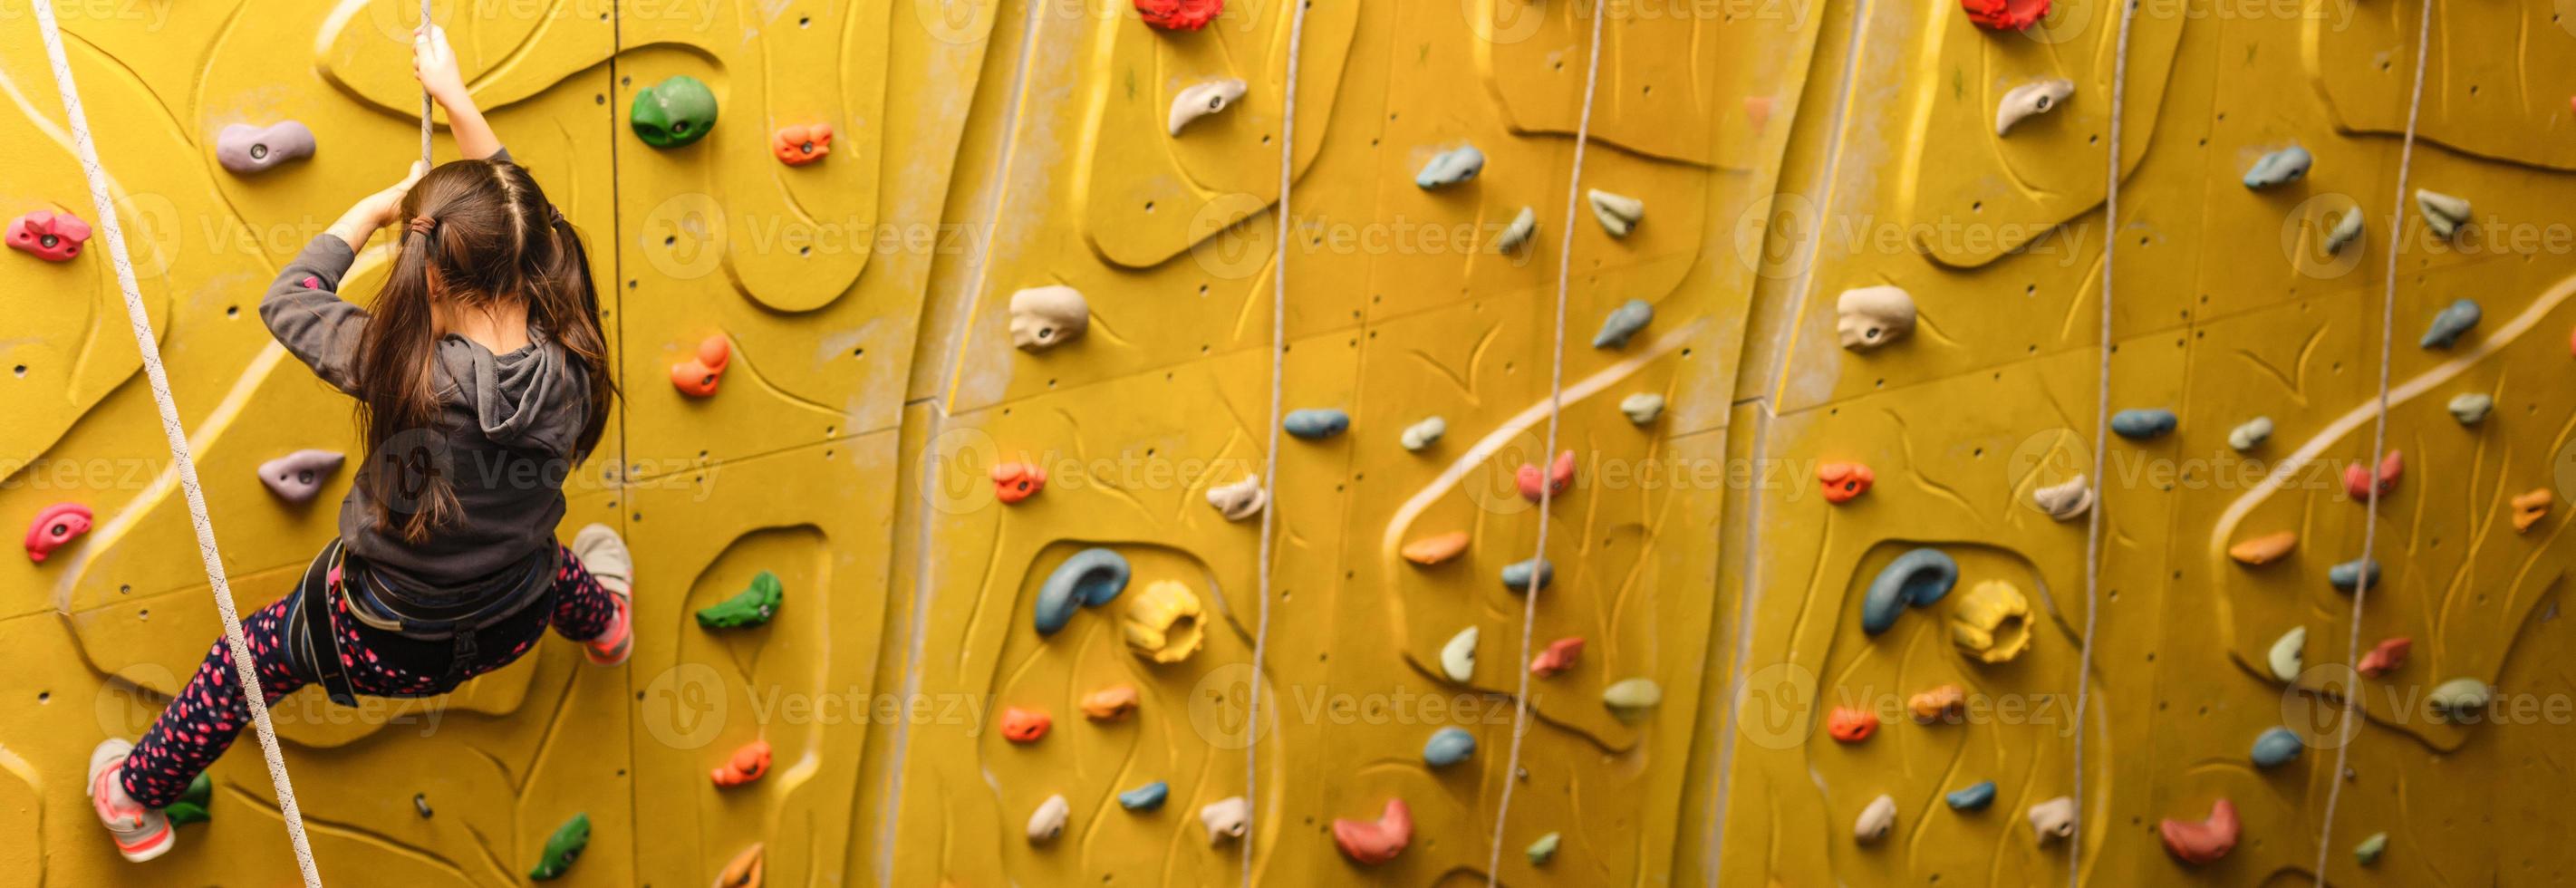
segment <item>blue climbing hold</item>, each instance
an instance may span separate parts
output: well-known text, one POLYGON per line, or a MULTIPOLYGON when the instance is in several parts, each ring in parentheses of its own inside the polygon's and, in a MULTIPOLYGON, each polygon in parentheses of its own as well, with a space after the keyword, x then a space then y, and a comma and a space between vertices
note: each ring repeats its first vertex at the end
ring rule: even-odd
POLYGON ((1997 785, 1991 781, 1982 781, 1977 784, 1947 793, 1944 798, 1949 807, 1958 811, 1980 811, 1990 806, 1997 796, 1997 785))
POLYGON ((1165 781, 1155 781, 1118 794, 1117 798, 1120 805, 1128 811, 1150 811, 1158 809, 1163 806, 1168 797, 1169 787, 1165 781))
POLYGON ((2122 437, 2137 440, 2146 440, 2156 438, 2171 432, 2178 426, 2178 418, 2172 411, 2163 409, 2131 409, 2118 412, 2111 419, 2112 430, 2122 437))
POLYGON ((1652 305, 1644 301, 1631 299, 1611 311, 1604 319, 1592 342, 1596 349, 1622 349, 1634 335, 1650 323, 1654 313, 1652 305))
POLYGON ((2477 324, 2482 316, 2482 310, 2476 301, 2464 298, 2456 301, 2438 312, 2419 341, 2420 347, 2428 349, 2446 349, 2455 344, 2459 337, 2477 324))
POLYGON ((1117 598, 1129 581, 1130 571, 1127 561, 1115 551, 1105 548, 1092 548, 1076 553, 1051 573, 1040 589, 1034 612, 1035 627, 1041 635, 1050 635, 1062 629, 1071 619, 1078 606, 1097 607, 1117 598))
POLYGON ((1516 592, 1526 592, 1531 590, 1534 577, 1536 589, 1547 589, 1552 582, 1553 572, 1552 564, 1543 559, 1533 559, 1506 565, 1502 570, 1502 580, 1507 589, 1516 592))
POLYGON ((1474 736, 1466 730, 1456 727, 1444 727, 1434 732, 1423 747, 1423 758, 1427 764, 1435 768, 1445 767, 1467 759, 1474 753, 1477 744, 1474 736))
POLYGON ((2328 578, 2331 585, 2340 590, 2351 591, 2363 584, 2366 575, 2368 586, 2378 588, 2382 574, 2381 567, 2375 559, 2365 561, 2357 559, 2332 566, 2328 578))
POLYGON ((1865 594, 1862 624, 1866 633, 1875 635, 1891 627, 1906 606, 1928 606, 1947 595, 1958 580, 1958 566, 1952 558, 1939 550, 1931 548, 1917 548, 1901 555, 1878 573, 1865 594))
POLYGON ((2242 182, 2248 189, 2262 190, 2299 179, 2307 172, 2312 162, 2311 155, 2304 148, 2294 146, 2267 153, 2244 175, 2242 182))
POLYGON ((2275 726, 2261 733, 2252 745, 2251 756, 2252 762, 2259 768, 2270 768, 2285 764, 2298 758, 2304 749, 2304 743, 2296 733, 2285 727, 2275 726))
POLYGON ((1349 417, 1345 412, 1337 409, 1301 409, 1287 413, 1283 420, 1283 430, 1299 439, 1314 440, 1329 438, 1340 434, 1349 428, 1349 417))
POLYGON ((1415 180, 1418 187, 1425 190, 1434 190, 1466 182, 1476 177, 1486 162, 1484 155, 1472 145, 1462 145, 1438 154, 1422 167, 1415 180))

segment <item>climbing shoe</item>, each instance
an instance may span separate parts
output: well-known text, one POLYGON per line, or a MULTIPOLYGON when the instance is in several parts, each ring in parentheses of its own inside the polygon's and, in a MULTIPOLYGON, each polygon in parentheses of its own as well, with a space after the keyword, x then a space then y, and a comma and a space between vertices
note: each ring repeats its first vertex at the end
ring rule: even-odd
POLYGON ((594 665, 613 666, 625 662, 631 650, 632 583, 633 567, 630 551, 616 532, 604 524, 591 524, 578 531, 570 549, 592 576, 615 600, 615 611, 606 630, 598 637, 585 643, 585 655, 594 665))
POLYGON ((121 772, 134 744, 122 739, 107 739, 94 748, 88 770, 88 780, 93 807, 101 822, 112 835, 120 854, 129 861, 140 863, 154 859, 170 850, 174 842, 174 831, 161 811, 147 807, 131 798, 122 787, 121 772))

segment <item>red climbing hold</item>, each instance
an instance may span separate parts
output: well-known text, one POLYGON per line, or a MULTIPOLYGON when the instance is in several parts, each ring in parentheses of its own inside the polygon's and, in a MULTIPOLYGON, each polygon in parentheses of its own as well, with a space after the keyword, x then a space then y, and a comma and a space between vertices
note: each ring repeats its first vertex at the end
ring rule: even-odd
POLYGON ((93 522, 93 514, 87 507, 74 503, 59 503, 40 510, 24 539, 25 550, 33 562, 44 562, 51 552, 90 530, 93 522))
POLYGON ((1014 707, 1007 707, 1000 716, 1000 730, 1004 737, 1013 743, 1024 744, 1036 742, 1048 732, 1052 725, 1051 717, 1042 712, 1014 707))
POLYGON ((1571 668, 1577 663, 1583 650, 1585 643, 1581 637, 1565 637, 1550 643, 1545 650, 1533 658, 1529 668, 1531 673, 1540 677, 1549 677, 1571 668))
POLYGON ((91 234, 91 227, 77 216, 37 210, 13 220, 6 229, 6 239, 10 247, 29 253, 47 261, 60 262, 75 258, 91 234))
POLYGON ((834 131, 829 124, 818 123, 810 125, 793 125, 780 128, 773 136, 773 153, 781 162, 791 166, 801 166, 818 161, 829 154, 834 131))
POLYGON ((721 787, 739 786, 759 779, 765 775, 771 764, 772 750, 765 740, 755 740, 737 749, 727 763, 711 771, 711 778, 714 784, 721 787))
POLYGON ((1817 475, 1824 496, 1829 503, 1838 504, 1845 503, 1867 492, 1874 482, 1874 472, 1864 464, 1853 462, 1831 462, 1818 466, 1817 475))
POLYGON ((2363 676, 2377 677, 2400 668, 2404 665, 2411 650, 2411 637, 2400 636, 2384 640, 2362 657, 2356 668, 2363 676))
POLYGON ((996 487, 996 496, 1003 504, 1016 504, 1038 493, 1043 489, 1047 479, 1046 471, 1034 464, 1013 462, 998 464, 989 473, 996 487))
POLYGON ((1962 5, 1972 22, 1986 29, 2022 31, 2046 16, 2050 8, 2050 0, 1962 0, 1962 5))
POLYGON ((702 340, 693 359, 672 365, 671 376, 674 386, 685 395, 698 398, 709 397, 716 393, 722 376, 730 362, 730 345, 721 333, 702 340))
MULTIPOLYGON (((2376 476, 2378 494, 2383 498, 2393 492, 2403 472, 2404 465, 2401 451, 2391 449, 2386 454, 2379 466, 2376 476)), ((2346 466, 2344 480, 2348 494, 2357 501, 2367 501, 2371 494, 2373 475, 2363 464, 2353 463, 2346 466)))
POLYGON ((1539 466, 1524 463, 1516 471, 1516 484, 1521 495, 1533 502, 1541 501, 1543 484, 1545 488, 1545 495, 1551 498, 1562 496, 1571 484, 1575 468, 1575 457, 1571 450, 1562 452, 1546 472, 1543 478, 1539 466))
POLYGON ((1157 29, 1198 31, 1212 21, 1223 9, 1223 0, 1134 0, 1134 5, 1144 21, 1157 29))
POLYGON ((1409 844, 1414 829, 1408 805, 1401 798, 1390 798, 1386 803, 1380 818, 1373 822, 1336 818, 1332 825, 1335 840, 1340 849, 1354 861, 1369 865, 1381 864, 1396 858, 1409 844))
POLYGON ((1871 711, 1848 707, 1837 707, 1828 714, 1827 733, 1836 741, 1847 744, 1865 741, 1874 734, 1880 724, 1880 719, 1871 711))
POLYGON ((2208 818, 2204 821, 2192 822, 2168 819, 2160 821, 2159 830, 2165 846, 2176 857, 2192 864, 2208 864, 2225 856, 2235 847, 2241 831, 2236 809, 2228 799, 2222 798, 2216 801, 2208 818))

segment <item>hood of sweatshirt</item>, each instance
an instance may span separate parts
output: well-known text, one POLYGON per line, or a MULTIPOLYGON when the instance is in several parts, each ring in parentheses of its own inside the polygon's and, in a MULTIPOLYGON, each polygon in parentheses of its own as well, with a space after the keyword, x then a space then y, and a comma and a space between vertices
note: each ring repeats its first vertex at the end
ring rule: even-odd
POLYGON ((588 399, 587 373, 541 330, 530 329, 528 346, 500 355, 454 333, 440 339, 441 399, 471 415, 484 436, 497 445, 568 457, 582 431, 588 399))

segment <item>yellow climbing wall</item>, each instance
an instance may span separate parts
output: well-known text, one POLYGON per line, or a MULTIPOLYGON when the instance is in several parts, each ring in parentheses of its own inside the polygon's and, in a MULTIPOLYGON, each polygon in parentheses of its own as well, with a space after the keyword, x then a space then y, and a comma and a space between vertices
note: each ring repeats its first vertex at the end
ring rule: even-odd
MULTIPOLYGON (((1282 402, 1348 414, 1343 436, 1280 442, 1259 718, 1252 722, 1261 520, 1226 521, 1206 494, 1264 470, 1290 5, 1236 0, 1202 32, 1149 29, 1126 2, 437 3, 433 5, 501 137, 588 235, 626 400, 598 455, 573 475, 564 534, 595 520, 621 527, 638 554, 638 646, 629 667, 597 670, 560 641, 445 698, 335 709, 309 689, 282 702, 278 722, 325 877, 334 884, 516 884, 566 816, 594 821, 570 885, 698 884, 756 841, 775 884, 1227 884, 1243 875, 1236 844, 1210 845, 1197 812, 1255 781, 1251 867, 1269 885, 1475 883, 1495 856, 1508 884, 2036 884, 2064 878, 2070 849, 2036 842, 2022 811, 2073 789, 2072 709, 2086 606, 2084 521, 2054 522, 2028 498, 2090 467, 2115 6, 2071 0, 2029 34, 1984 32, 1947 3, 1609 3, 1580 186, 1643 199, 1645 218, 1623 239, 1568 202, 1593 6, 1512 0, 1308 4, 1299 54, 1282 402), (1530 683, 1528 731, 1511 768, 1524 600, 1498 574, 1539 552, 1538 516, 1513 471, 1546 461, 1552 379, 1577 480, 1552 505, 1533 643, 1585 639, 1576 667, 1530 683), (2035 607, 2031 651, 1996 666, 1964 659, 1946 625, 1972 585, 2013 582, 2035 607), (1125 596, 1042 637, 1031 615, 1050 572, 1085 547, 1116 549, 1133 570, 1125 596), (1879 569, 1919 545, 1956 558, 1959 590, 1869 636, 1860 602, 1879 569), (625 124, 636 91, 684 73, 714 90, 722 115, 703 142, 655 150, 625 124), (1181 583, 1204 607, 1204 645, 1170 665, 1130 653, 1124 607, 1155 582, 1181 583), (1913 335, 1865 354, 1836 347, 1836 295, 1881 283, 1905 288, 1921 312, 1913 335), (1012 347, 1011 294, 1052 284, 1084 294, 1088 332, 1042 353, 1012 347), (1374 818, 1391 797, 1411 806, 1411 847, 1366 869, 1335 850, 1333 820, 1374 818), (718 635, 689 617, 770 570, 787 592, 771 626, 718 635), (2043 76, 2075 83, 2063 107, 1992 135, 2002 94, 2043 76), (664 381, 711 336, 735 355, 716 396, 690 399, 664 381), (1166 132, 1182 88, 1227 76, 1249 84, 1232 108, 1166 132), (797 168, 772 158, 772 131, 820 121, 836 130, 828 158, 797 168), (1954 682, 1973 702, 1966 724, 1915 725, 1904 697, 1954 682), (1435 155, 1466 144, 1487 158, 1474 182, 1426 191, 1411 180, 1435 155), (705 774, 753 739, 774 749, 768 777, 721 790, 705 774), (1821 462, 1868 464, 1876 487, 1838 506, 1814 482, 1821 462), (1603 317, 1637 299, 1655 316, 1624 348, 1590 346, 1603 317), (1873 707, 1886 723, 1857 746, 1822 734, 1832 707, 1873 707), (1005 505, 987 472, 1008 461, 1045 469, 1043 491, 1005 505), (1079 700, 1121 683, 1141 691, 1134 715, 1095 723, 1079 700), (1434 770, 1422 744, 1444 725, 1475 736, 1472 758, 1434 770), (1429 567, 1399 557, 1406 542, 1463 530, 1465 553, 1429 567), (1881 793, 1900 811, 1888 839, 1855 843, 1852 821, 1881 793), (1662 703, 1622 717, 1601 694, 1632 677, 1656 682, 1662 703), (1051 715, 1043 740, 1013 744, 998 729, 1006 707, 1051 715), (1060 793, 1071 815, 1053 842, 1027 841, 1030 813, 1060 793), (1441 648, 1466 627, 1479 631, 1469 680, 1445 675, 1441 648), (1994 780, 1992 809, 1953 813, 1942 793, 1994 780), (1166 781, 1161 810, 1122 811, 1117 793, 1166 781), (1446 437, 1408 452, 1398 432, 1436 414, 1446 437), (1538 220, 1528 247, 1494 249, 1523 207, 1538 220), (1644 424, 1619 409, 1640 392, 1670 404, 1644 424), (1562 843, 1543 866, 1522 849, 1551 831, 1562 843)), ((2314 864, 2334 749, 2259 771, 2246 754, 2258 732, 2336 708, 2270 672, 2272 641, 2303 625, 2307 666, 2341 664, 2352 602, 2324 574, 2359 553, 2365 508, 2344 497, 2340 467, 2368 459, 2415 4, 2144 4, 2129 39, 2111 384, 2113 407, 2174 410, 2175 434, 2110 446, 2084 758, 2083 878, 2093 885, 2300 882, 2314 864), (2199 868, 2161 850, 2158 820, 2202 817, 2224 795, 2243 815, 2239 849, 2199 868), (2304 181, 2252 192, 2237 180, 2266 151, 2297 144, 2316 157, 2304 181), (2289 558, 2248 568, 2224 550, 2280 529, 2299 534, 2289 558), (2348 207, 2369 216, 2361 248, 2327 255, 2319 240, 2348 207), (2292 454, 2324 461, 2276 491, 2255 482, 2292 454), (2262 414, 2271 440, 2240 455, 2227 433, 2262 414)), ((2375 589, 2360 638, 2412 637, 2407 665, 2370 681, 2328 851, 2337 884, 2565 884, 2576 853, 2547 839, 2576 746, 2563 532, 2576 416, 2569 186, 2574 36, 2544 3, 2439 8, 2409 184, 2469 198, 2479 224, 2446 243, 2403 214, 2388 437, 2407 473, 2380 507, 2375 589), (2505 723, 2456 726, 2423 714, 2432 686, 2462 676, 2493 685, 2505 723), (2414 345, 2434 311, 2465 296, 2485 317, 2448 351, 2414 345), (2516 534, 2507 499, 2548 488, 2558 511, 2516 534), (2465 427, 2443 405, 2465 391, 2492 394, 2494 414, 2465 427), (2390 850, 2365 870, 2348 848, 2383 830, 2390 850)), ((243 609, 273 601, 330 533, 346 472, 303 507, 268 494, 252 467, 294 449, 353 449, 347 405, 276 348, 252 309, 278 264, 415 151, 417 94, 400 57, 418 8, 396 0, 262 6, 141 1, 60 6, 70 50, 243 609), (220 129, 289 119, 316 132, 315 156, 245 177, 215 163, 220 129)), ((70 263, 1 251, 0 525, 15 533, 56 502, 91 507, 97 526, 44 561, 0 558, 0 830, 0 884, 274 884, 294 876, 265 775, 247 742, 215 767, 214 817, 145 867, 117 861, 84 806, 85 751, 144 729, 217 628, 102 241, 70 263)), ((25 0, 0 4, 0 215, 91 212, 25 0)), ((383 274, 372 254, 344 289, 363 299, 383 274)))

